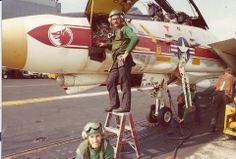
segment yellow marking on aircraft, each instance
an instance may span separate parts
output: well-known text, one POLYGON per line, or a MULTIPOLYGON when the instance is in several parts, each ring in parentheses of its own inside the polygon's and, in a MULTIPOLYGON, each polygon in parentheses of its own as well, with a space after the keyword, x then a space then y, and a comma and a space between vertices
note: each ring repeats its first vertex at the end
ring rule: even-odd
POLYGON ((196 58, 192 58, 192 64, 195 65, 200 65, 200 59, 196 58))
POLYGON ((167 62, 171 62, 171 58, 170 57, 166 57, 161 55, 157 55, 156 58, 157 61, 167 62))
MULTIPOLYGON (((120 0, 94 0, 94 4, 93 13, 96 14, 109 14, 110 11, 114 9, 119 10, 120 10, 126 13, 134 4, 138 0, 133 0, 128 3, 126 1, 120 0)), ((91 12, 91 8, 92 2, 93 1, 89 0, 86 8, 86 13, 88 16, 91 12)))
POLYGON ((141 47, 137 46, 137 47, 134 48, 141 51, 150 51, 150 48, 141 47))
POLYGON ((146 28, 141 24, 140 25, 140 26, 147 34, 152 40, 152 42, 156 44, 156 51, 157 55, 160 55, 161 53, 161 46, 157 45, 157 41, 155 37, 154 38, 154 34, 153 36, 152 33, 146 28))
POLYGON ((161 53, 161 48, 158 44, 156 47, 156 51, 157 55, 160 55, 161 53))
POLYGON ((140 26, 147 34, 152 40, 152 42, 156 44, 157 42, 156 38, 154 37, 150 31, 149 32, 147 28, 145 28, 141 23, 140 26))
POLYGON ((8 66, 14 68, 16 68, 23 69, 26 63, 27 55, 28 50, 26 49, 28 48, 27 43, 27 36, 25 32, 25 28, 24 23, 19 20, 15 20, 17 21, 8 22, 4 22, 3 25, 2 36, 4 39, 2 45, 2 53, 3 51, 2 58, 2 63, 4 66, 8 66))
POLYGON ((94 7, 94 0, 92 0, 91 8, 90 21, 90 25, 92 26, 93 15, 94 7))

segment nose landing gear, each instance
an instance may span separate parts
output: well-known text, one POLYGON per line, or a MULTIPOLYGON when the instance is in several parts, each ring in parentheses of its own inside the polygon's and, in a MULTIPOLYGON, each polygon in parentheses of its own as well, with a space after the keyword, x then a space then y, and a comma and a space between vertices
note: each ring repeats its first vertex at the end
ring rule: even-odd
POLYGON ((151 123, 157 123, 157 122, 161 124, 163 126, 167 126, 171 123, 172 117, 172 112, 170 108, 166 106, 165 106, 161 108, 160 109, 157 115, 155 112, 156 112, 156 105, 154 104, 153 103, 150 107, 150 109, 148 109, 146 117, 147 121, 149 121, 151 123))

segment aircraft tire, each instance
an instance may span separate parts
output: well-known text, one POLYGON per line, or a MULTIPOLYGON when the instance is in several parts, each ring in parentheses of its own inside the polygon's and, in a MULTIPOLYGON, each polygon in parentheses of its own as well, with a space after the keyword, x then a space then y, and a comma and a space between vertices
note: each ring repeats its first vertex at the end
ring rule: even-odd
POLYGON ((157 116, 153 115, 155 114, 155 104, 152 104, 150 107, 150 109, 148 109, 146 116, 147 121, 151 123, 157 123, 158 121, 158 120, 157 116))
POLYGON ((171 123, 172 117, 172 112, 170 108, 168 107, 165 107, 161 108, 158 115, 158 119, 159 123, 163 126, 167 126, 171 123))

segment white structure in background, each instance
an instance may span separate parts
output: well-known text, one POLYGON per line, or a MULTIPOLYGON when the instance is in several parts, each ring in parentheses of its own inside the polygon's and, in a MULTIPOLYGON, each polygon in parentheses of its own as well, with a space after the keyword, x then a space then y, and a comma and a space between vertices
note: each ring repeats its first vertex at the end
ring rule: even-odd
POLYGON ((55 14, 53 15, 61 14, 61 3, 58 3, 58 1, 54 0, 14 0, 6 0, 2 2, 2 18, 4 19, 8 18, 24 16, 40 14, 55 14))

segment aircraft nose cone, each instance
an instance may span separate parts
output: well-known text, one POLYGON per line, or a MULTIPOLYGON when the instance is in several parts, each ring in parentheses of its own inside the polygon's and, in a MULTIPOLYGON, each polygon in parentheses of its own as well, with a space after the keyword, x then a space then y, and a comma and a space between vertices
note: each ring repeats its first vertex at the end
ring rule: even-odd
POLYGON ((25 28, 23 22, 16 19, 11 19, 7 20, 4 20, 2 24, 2 41, 3 39, 2 48, 2 60, 3 66, 14 68, 23 69, 25 65, 27 56, 27 38, 25 28))

